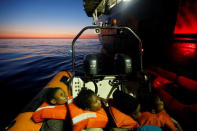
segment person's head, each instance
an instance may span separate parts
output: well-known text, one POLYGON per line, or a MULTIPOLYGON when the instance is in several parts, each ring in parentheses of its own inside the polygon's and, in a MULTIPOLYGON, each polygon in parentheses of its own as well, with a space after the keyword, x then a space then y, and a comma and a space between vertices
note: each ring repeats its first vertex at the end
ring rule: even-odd
POLYGON ((95 93, 91 90, 84 88, 79 92, 79 93, 77 97, 74 99, 74 103, 80 108, 84 110, 94 111, 98 111, 101 107, 101 102, 100 100, 95 93))
POLYGON ((130 95, 124 92, 117 90, 113 93, 113 99, 117 108, 118 109, 122 112, 133 117, 134 119, 138 119, 141 115, 140 109, 140 105, 138 100, 130 95))
POLYGON ((164 103, 160 98, 160 97, 154 94, 151 96, 151 97, 152 112, 154 113, 158 113, 162 111, 164 108, 164 103))
POLYGON ((64 104, 68 101, 68 97, 66 96, 64 91, 59 87, 54 87, 56 88, 49 88, 47 93, 46 100, 48 104, 55 105, 60 105, 64 104))

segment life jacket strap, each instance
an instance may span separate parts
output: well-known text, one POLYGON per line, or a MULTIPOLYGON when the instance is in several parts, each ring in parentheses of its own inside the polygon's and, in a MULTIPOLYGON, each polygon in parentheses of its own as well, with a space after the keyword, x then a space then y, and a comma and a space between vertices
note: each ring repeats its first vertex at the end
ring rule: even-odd
POLYGON ((55 106, 44 106, 46 107, 41 107, 36 110, 37 111, 48 108, 55 108, 55 106))
POLYGON ((74 125, 79 122, 86 119, 90 118, 97 117, 96 114, 97 113, 84 113, 82 114, 77 116, 72 119, 73 125, 74 125))

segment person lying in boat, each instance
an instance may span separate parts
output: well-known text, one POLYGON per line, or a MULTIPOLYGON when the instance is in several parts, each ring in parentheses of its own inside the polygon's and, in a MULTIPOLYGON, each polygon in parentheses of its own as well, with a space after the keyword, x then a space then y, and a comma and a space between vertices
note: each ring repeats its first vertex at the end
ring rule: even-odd
POLYGON ((77 97, 72 100, 74 101, 69 101, 68 104, 69 109, 71 118, 72 120, 72 126, 74 131, 79 131, 83 129, 93 128, 97 128, 98 131, 98 128, 105 128, 108 122, 108 118, 106 113, 102 106, 100 98, 91 90, 84 88, 82 88, 77 97))
POLYGON ((42 122, 46 119, 58 119, 65 120, 67 112, 67 108, 65 104, 68 100, 68 97, 66 96, 64 91, 59 87, 54 87, 56 88, 49 88, 47 93, 46 96, 46 102, 45 102, 33 113, 32 118, 34 122, 42 122))
POLYGON ((142 112, 141 115, 138 120, 140 125, 142 126, 145 125, 155 125, 164 129, 169 130, 176 131, 176 128, 171 118, 164 109, 164 103, 157 95, 153 94, 152 94, 150 99, 150 103, 151 111, 149 112, 142 112))
POLYGON ((115 123, 117 128, 135 129, 136 129, 140 126, 139 125, 137 121, 141 114, 140 109, 140 105, 137 99, 126 93, 122 91, 116 90, 113 94, 113 99, 111 100, 109 100, 109 110, 113 119, 115 123))

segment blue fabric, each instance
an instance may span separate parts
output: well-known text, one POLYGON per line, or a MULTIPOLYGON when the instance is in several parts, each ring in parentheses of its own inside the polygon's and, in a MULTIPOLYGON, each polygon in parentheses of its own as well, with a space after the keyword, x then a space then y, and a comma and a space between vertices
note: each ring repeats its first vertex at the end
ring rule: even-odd
POLYGON ((162 131, 162 129, 156 126, 152 125, 144 125, 146 126, 141 126, 136 130, 139 131, 162 131))

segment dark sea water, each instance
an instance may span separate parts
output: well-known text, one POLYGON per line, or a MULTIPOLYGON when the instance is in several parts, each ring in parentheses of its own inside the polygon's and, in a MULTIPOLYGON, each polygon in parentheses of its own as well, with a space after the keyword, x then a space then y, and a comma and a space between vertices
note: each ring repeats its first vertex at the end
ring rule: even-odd
MULTIPOLYGON (((72 59, 70 49, 71 51, 71 39, 0 39, 0 96, 1 104, 0 125, 0 129, 9 123, 35 95, 60 71, 64 70, 67 71, 72 71, 72 59)), ((100 51, 101 45, 97 39, 79 39, 76 44, 76 66, 79 71, 83 69, 83 59, 86 54, 92 53, 96 53, 100 51)))

